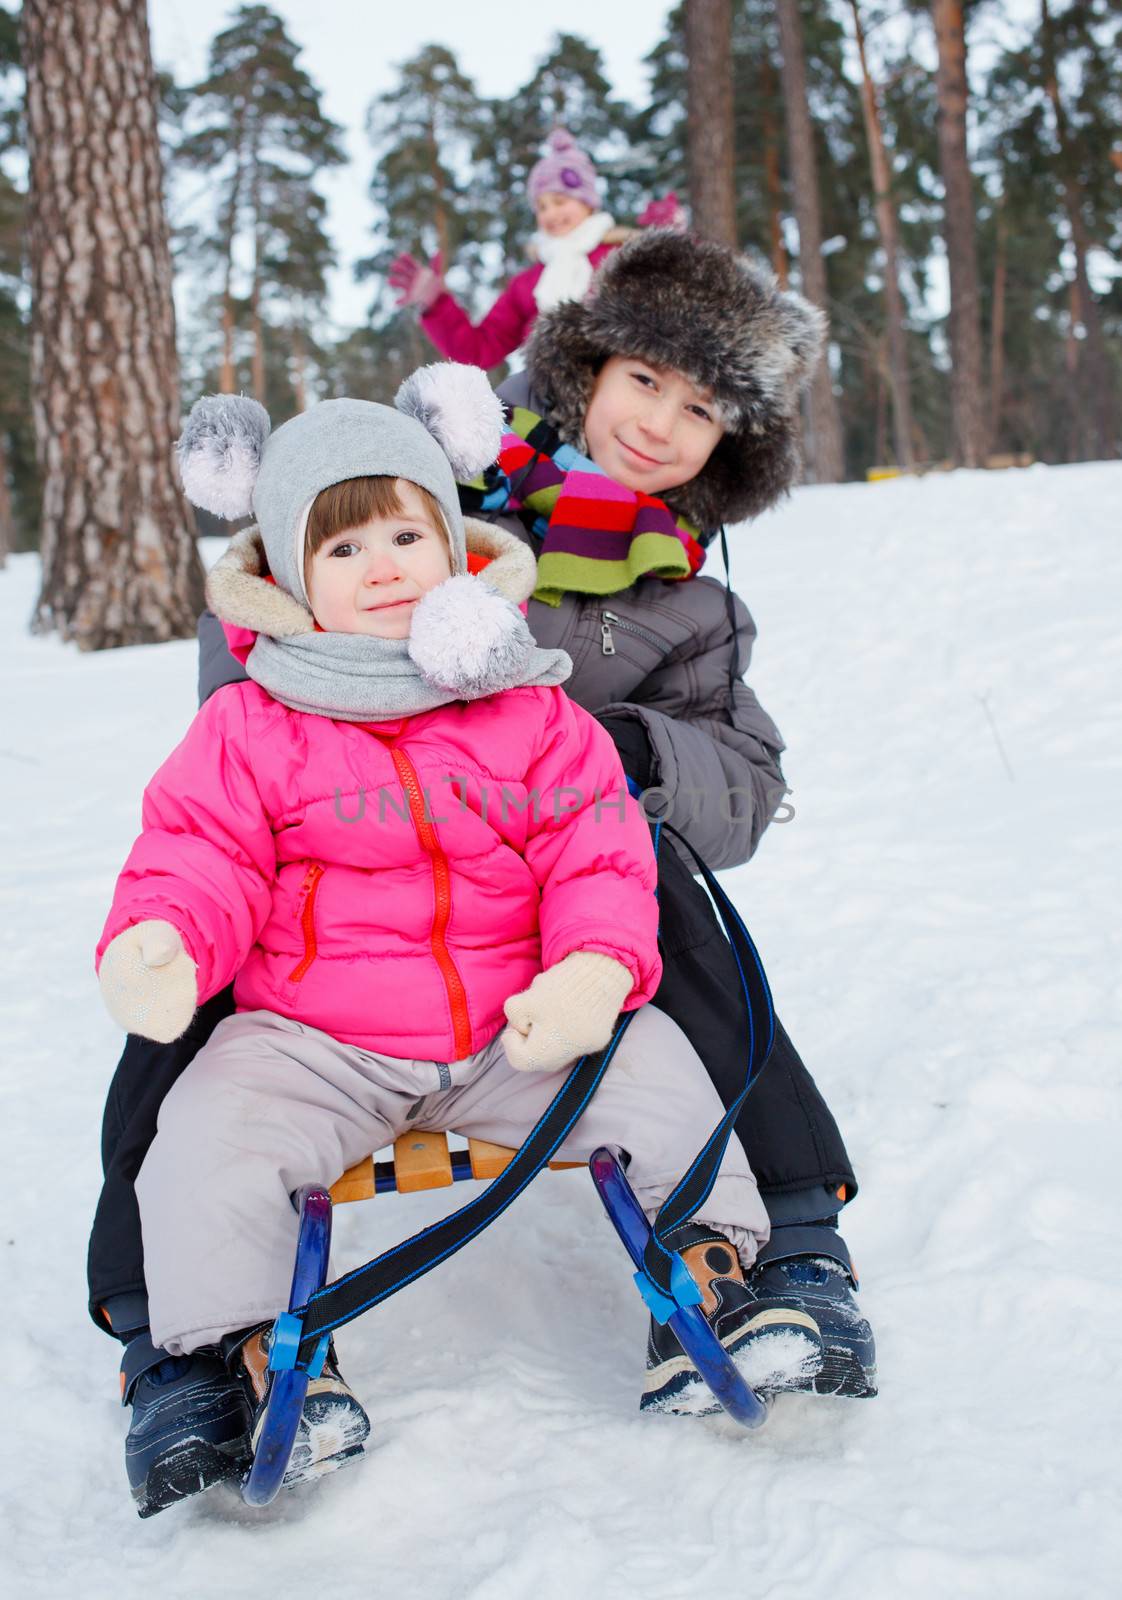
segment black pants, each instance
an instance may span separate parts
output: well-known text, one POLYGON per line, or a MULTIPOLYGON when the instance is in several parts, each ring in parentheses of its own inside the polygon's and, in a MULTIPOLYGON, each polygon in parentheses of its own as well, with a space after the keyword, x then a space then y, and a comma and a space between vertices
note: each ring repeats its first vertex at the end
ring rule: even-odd
MULTIPOLYGON (((229 989, 213 997, 200 1009, 184 1037, 166 1046, 130 1035, 110 1087, 102 1129, 103 1184, 89 1243, 88 1272, 91 1316, 104 1329, 97 1307, 114 1295, 144 1291, 143 1250, 134 1182, 155 1132, 159 1107, 174 1082, 233 1005, 229 989)), ((744 1077, 747 1033, 746 1008, 733 955, 708 898, 674 851, 662 848, 659 861, 660 939, 665 974, 654 1001, 678 1022, 702 1058, 726 1104, 739 1092, 744 1077)), ((736 1125, 764 1198, 844 1185, 847 1200, 857 1187, 838 1127, 778 1018, 774 1047, 736 1125)))

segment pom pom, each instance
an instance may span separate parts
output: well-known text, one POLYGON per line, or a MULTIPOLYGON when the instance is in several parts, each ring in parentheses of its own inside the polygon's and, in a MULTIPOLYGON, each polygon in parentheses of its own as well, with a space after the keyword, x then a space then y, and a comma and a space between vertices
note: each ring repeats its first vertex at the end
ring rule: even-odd
POLYGON ((551 152, 560 153, 577 148, 575 138, 565 127, 557 127, 551 131, 548 137, 547 144, 551 152))
POLYGON ((192 408, 177 446, 183 487, 190 502, 227 520, 236 520, 251 514, 253 490, 257 480, 263 448, 272 427, 266 410, 257 401, 245 396, 217 395, 202 397, 192 408))
POLYGON ((431 589, 415 609, 411 624, 408 648, 411 658, 432 685, 465 699, 478 699, 519 684, 534 650, 534 641, 518 608, 478 577, 458 574, 431 589))
POLYGON ((398 410, 416 419, 429 431, 446 454, 457 481, 468 482, 496 459, 502 435, 503 407, 481 368, 459 363, 443 362, 420 367, 402 383, 394 400, 398 410))

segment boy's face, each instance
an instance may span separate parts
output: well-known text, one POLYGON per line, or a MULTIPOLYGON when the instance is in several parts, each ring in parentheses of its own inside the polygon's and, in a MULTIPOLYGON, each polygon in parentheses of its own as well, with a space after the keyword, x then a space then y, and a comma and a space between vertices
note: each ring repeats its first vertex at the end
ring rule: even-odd
POLYGON ((443 530, 436 526, 414 484, 397 479, 396 489, 403 511, 387 518, 376 517, 359 527, 340 532, 325 542, 312 558, 307 577, 308 596, 316 622, 327 632, 360 633, 388 639, 401 639, 409 634, 413 612, 422 596, 451 575, 450 557, 443 530))
POLYGON ((570 232, 592 213, 591 207, 584 202, 562 192, 546 192, 538 196, 534 206, 537 223, 542 232, 553 237, 564 235, 570 232))
POLYGON ((701 471, 724 431, 710 395, 675 370, 657 367, 638 359, 611 356, 599 373, 586 413, 584 429, 588 453, 599 468, 628 489, 654 495, 686 484, 701 471))

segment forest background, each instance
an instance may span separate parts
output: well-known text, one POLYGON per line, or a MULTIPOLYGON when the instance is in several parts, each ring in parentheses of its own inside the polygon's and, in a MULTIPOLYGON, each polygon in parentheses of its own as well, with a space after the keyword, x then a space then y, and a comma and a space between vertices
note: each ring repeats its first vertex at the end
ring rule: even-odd
MULTIPOLYGON (((1122 277, 1122 7, 1117 0, 934 0, 692 0, 666 11, 626 96, 614 86, 598 39, 560 31, 525 79, 497 98, 480 92, 449 46, 433 41, 390 65, 391 84, 371 97, 359 137, 327 115, 325 86, 307 72, 295 24, 269 5, 233 5, 211 39, 203 72, 183 73, 157 55, 160 139, 176 289, 179 390, 183 403, 214 389, 255 393, 277 423, 313 400, 342 392, 386 399, 406 371, 434 355, 411 313, 397 312, 384 273, 396 250, 444 251, 451 286, 478 316, 527 259, 526 177, 552 125, 564 122, 593 156, 605 181, 607 207, 624 224, 669 188, 688 201, 698 231, 728 237, 827 307, 832 331, 828 373, 807 431, 808 476, 824 482, 877 468, 1031 458, 1055 462, 1116 455, 1122 277), (324 195, 348 162, 364 175, 366 249, 354 257, 355 217, 348 214, 342 251, 324 195), (720 73, 705 65, 714 17, 729 30, 728 108, 722 108, 720 73), (955 199, 942 138, 956 120, 964 129, 965 194, 955 199), (965 48, 958 85, 940 58, 938 29, 951 13, 965 48), (340 269, 365 290, 365 315, 354 319, 355 294, 339 295, 340 269)), ((40 526, 40 485, 29 391, 30 302, 21 41, 16 12, 0 12, 0 548, 35 548, 40 526)))

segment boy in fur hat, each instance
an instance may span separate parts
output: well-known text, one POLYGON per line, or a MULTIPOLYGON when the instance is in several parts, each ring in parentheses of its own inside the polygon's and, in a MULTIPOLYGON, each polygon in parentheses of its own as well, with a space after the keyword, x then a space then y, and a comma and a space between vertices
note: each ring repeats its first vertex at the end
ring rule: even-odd
MULTIPOLYGON (((718 1095, 687 1037, 649 1001, 660 980, 653 847, 608 733, 559 689, 572 664, 563 650, 536 645, 519 608, 536 580, 529 549, 494 526, 464 526, 455 485, 495 458, 501 411, 481 372, 448 366, 423 369, 403 386, 394 409, 359 401, 326 401, 270 434, 262 407, 235 396, 197 404, 180 445, 184 485, 196 504, 258 519, 211 573, 208 598, 244 656, 248 679, 212 697, 144 794, 144 827, 123 870, 97 952, 101 989, 114 1019, 133 1033, 169 1043, 183 1034, 200 1004, 233 982, 236 1013, 222 1021, 167 1095, 139 1179, 150 1331, 127 1345, 124 1383, 134 1411, 129 1474, 142 1516, 242 1470, 269 1395, 265 1331, 286 1302, 297 1223, 288 1195, 305 1183, 324 1183, 415 1124, 518 1145, 539 1119, 575 1058, 606 1045, 620 1010, 638 1010, 594 1099, 558 1154, 579 1161, 605 1142, 623 1146, 639 1201, 652 1217, 722 1115, 718 1095)), ((743 1281, 770 1229, 744 1150, 732 1139, 709 1198, 680 1243, 722 1342, 738 1359, 775 1360, 764 1389, 779 1389, 821 1366, 821 1338, 810 1314, 762 1309, 743 1281)), ((311 1385, 287 1483, 319 1475, 361 1455, 371 1425, 332 1357, 311 1385)), ((705 1409, 696 1374, 677 1365, 646 1398, 676 1409, 705 1409)))
MULTIPOLYGON (((539 644, 567 649, 575 663, 567 691, 609 727, 630 778, 714 868, 747 862, 783 802, 782 737, 744 680, 756 629, 739 596, 698 571, 716 534, 775 505, 798 478, 799 400, 822 349, 826 319, 802 297, 779 290, 771 273, 724 246, 663 229, 632 238, 599 269, 590 296, 540 317, 527 347, 527 368, 501 385, 511 420, 498 465, 461 495, 465 505, 528 539, 538 558, 538 584, 527 617, 539 644)), ((858 1189, 837 1124, 778 1018, 775 1047, 736 1125, 770 1213, 772 1232, 747 1280, 760 1305, 808 1311, 824 1338, 824 1364, 803 1383, 815 1392, 859 1398, 876 1395, 875 1343, 854 1296, 858 1280, 838 1227, 838 1213, 858 1189)), ((746 1019, 735 963, 707 898, 674 849, 658 852, 663 975, 656 999, 693 1041, 727 1105, 742 1083, 746 1019)), ((654 1395, 682 1355, 672 1334, 652 1323, 647 1394, 654 1395)))

